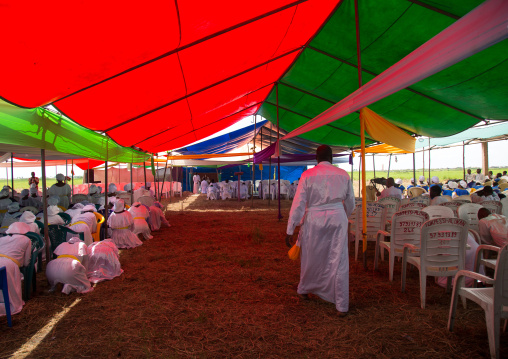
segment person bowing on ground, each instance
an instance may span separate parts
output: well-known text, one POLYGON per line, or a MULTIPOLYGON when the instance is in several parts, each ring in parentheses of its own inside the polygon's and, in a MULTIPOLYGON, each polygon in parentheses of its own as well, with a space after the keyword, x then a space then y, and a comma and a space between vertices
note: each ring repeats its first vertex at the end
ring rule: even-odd
POLYGON ((142 234, 145 239, 152 239, 153 237, 150 232, 149 226, 147 222, 149 218, 149 211, 139 202, 135 202, 128 210, 131 214, 134 220, 134 224, 133 233, 137 235, 142 234))
MULTIPOLYGON (((90 245, 93 241, 92 233, 95 233, 97 230, 97 218, 94 213, 96 209, 95 205, 85 205, 82 210, 80 214, 76 215, 72 218, 72 222, 69 226, 69 228, 76 232, 84 233, 84 237, 85 245, 90 245)), ((71 232, 67 235, 72 237, 71 232)))
MULTIPOLYGON (((316 150, 317 165, 302 174, 291 208, 287 228, 287 237, 292 236, 296 226, 301 225, 299 240, 301 251, 301 266, 300 281, 297 292, 303 299, 308 299, 308 294, 314 294, 327 301, 334 303, 340 316, 345 316, 349 309, 349 273, 348 240, 347 232, 348 222, 347 217, 352 213, 355 203, 353 189, 349 175, 343 170, 332 165, 332 151, 329 146, 323 145, 316 150)), ((400 196, 400 190, 394 189, 400 196)))
POLYGON ((150 225, 151 231, 156 231, 160 229, 161 225, 164 225, 168 227, 172 227, 171 226, 166 219, 164 213, 161 208, 162 208, 162 206, 160 202, 156 201, 153 205, 149 207, 150 219, 150 225))
POLYGON ((108 218, 108 225, 111 237, 117 248, 134 248, 143 244, 136 234, 133 233, 134 224, 134 220, 132 215, 129 211, 125 210, 125 205, 123 200, 117 199, 114 205, 114 211, 108 218))

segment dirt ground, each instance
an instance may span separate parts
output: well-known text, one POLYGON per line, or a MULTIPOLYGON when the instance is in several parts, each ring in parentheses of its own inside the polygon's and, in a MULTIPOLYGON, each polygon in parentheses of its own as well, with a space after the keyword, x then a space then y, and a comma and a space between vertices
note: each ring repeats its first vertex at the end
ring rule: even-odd
MULTIPOLYGON (((204 195, 167 200, 167 217, 172 226, 154 233, 154 237, 136 249, 121 250, 122 276, 111 281, 99 283, 92 293, 65 295, 59 292, 51 293, 43 273, 37 275, 38 287, 35 297, 27 302, 22 312, 13 317, 14 328, 7 328, 5 317, 0 317, 0 358, 8 358, 31 339, 33 344, 23 347, 29 358, 257 358, 297 357, 302 358, 476 358, 489 356, 487 335, 483 310, 471 302, 466 310, 459 305, 454 334, 446 330, 451 295, 432 282, 427 285, 427 309, 420 309, 418 271, 409 272, 406 293, 400 292, 400 266, 396 266, 394 282, 388 282, 388 262, 382 262, 379 272, 372 270, 373 250, 368 251, 369 271, 350 255, 350 314, 344 318, 338 318, 334 305, 315 297, 308 301, 300 300, 295 291, 299 280, 299 262, 289 260, 284 239, 290 201, 282 201, 282 221, 277 220, 277 202, 255 200, 253 210, 250 201, 206 201, 204 195), (32 338, 53 320, 54 325, 40 343, 32 338), (69 311, 58 320, 54 319, 65 307, 69 311)), ((508 335, 501 334, 501 354, 508 358, 508 335)))

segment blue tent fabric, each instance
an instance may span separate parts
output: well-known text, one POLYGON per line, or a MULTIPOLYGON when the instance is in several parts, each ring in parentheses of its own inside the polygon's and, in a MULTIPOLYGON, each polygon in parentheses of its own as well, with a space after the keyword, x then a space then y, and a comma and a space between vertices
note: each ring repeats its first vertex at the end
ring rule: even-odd
POLYGON ((267 122, 266 120, 260 122, 255 125, 251 125, 240 129, 211 139, 206 141, 176 150, 176 151, 186 155, 213 154, 219 154, 228 152, 244 145, 253 139, 253 138, 257 133, 267 122), (256 126, 256 131, 253 130, 256 126))

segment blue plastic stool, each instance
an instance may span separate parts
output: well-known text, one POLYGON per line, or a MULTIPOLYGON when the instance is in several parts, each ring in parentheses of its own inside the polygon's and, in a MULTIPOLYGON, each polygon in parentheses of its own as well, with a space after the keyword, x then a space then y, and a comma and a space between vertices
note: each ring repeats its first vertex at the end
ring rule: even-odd
POLYGON ((7 279, 6 268, 1 266, 0 271, 0 286, 2 290, 3 295, 6 314, 8 325, 10 327, 12 327, 11 313, 10 308, 8 289, 8 284, 7 279))

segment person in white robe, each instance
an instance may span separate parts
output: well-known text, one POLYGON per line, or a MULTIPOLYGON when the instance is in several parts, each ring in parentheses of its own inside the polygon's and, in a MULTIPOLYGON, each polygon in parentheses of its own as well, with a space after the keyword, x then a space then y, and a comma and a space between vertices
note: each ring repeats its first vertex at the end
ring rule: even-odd
POLYGON ((216 184, 212 182, 207 188, 207 200, 216 200, 217 198, 217 191, 216 184))
POLYGON ((150 232, 150 229, 148 223, 149 216, 149 212, 146 207, 142 205, 138 202, 134 202, 128 210, 131 214, 134 220, 134 224, 133 233, 137 235, 142 234, 145 239, 152 239, 153 237, 150 232))
POLYGON ((20 211, 20 207, 18 202, 13 202, 7 207, 7 212, 4 216, 2 220, 0 229, 0 233, 5 233, 6 231, 12 223, 17 222, 18 222, 22 214, 20 211))
POLYGON ((205 178, 202 182, 201 180, 201 193, 203 194, 207 194, 208 183, 206 179, 205 178))
POLYGON ((389 177, 386 181, 386 188, 381 192, 377 192, 378 200, 387 197, 394 197, 401 198, 403 197, 401 191, 396 187, 395 186, 395 182, 393 178, 389 177))
POLYGON ((448 198, 441 196, 442 190, 440 186, 431 186, 429 190, 430 201, 430 205, 438 205, 442 203, 448 202, 448 198))
MULTIPOLYGON (((138 202, 139 198, 144 196, 148 196, 153 197, 152 193, 154 192, 149 190, 148 190, 143 187, 141 187, 139 188, 133 192, 133 198, 134 202, 138 202)), ((150 182, 147 182, 147 186, 148 184, 150 182)))
POLYGON ((37 199, 30 196, 30 192, 29 189, 23 189, 21 192, 21 197, 19 203, 21 207, 25 207, 30 206, 40 210, 42 209, 42 203, 38 200, 37 199))
POLYGON ((30 197, 35 199, 41 202, 42 204, 42 193, 39 189, 38 191, 37 185, 36 187, 35 184, 31 184, 30 187, 29 191, 30 193, 30 197))
POLYGON ((88 258, 87 247, 79 238, 74 237, 66 242, 60 244, 54 251, 57 258, 49 262, 46 268, 46 276, 50 285, 50 292, 55 291, 58 283, 63 284, 62 293, 69 294, 75 291, 79 293, 88 293, 94 289, 91 285, 87 277, 87 272, 85 258, 88 258))
MULTIPOLYGON (((57 214, 61 211, 57 206, 48 206, 47 211, 48 225, 62 225, 66 224, 62 217, 57 214)), ((43 217, 41 214, 41 219, 43 219, 43 217)))
POLYGON ((248 188, 246 184, 242 180, 240 187, 240 195, 241 199, 248 199, 249 197, 248 192, 248 188))
POLYGON ((193 175, 193 182, 194 184, 193 189, 193 193, 195 194, 199 193, 199 187, 201 180, 200 176, 198 174, 194 174, 196 175, 193 175))
POLYGON ((125 205, 123 200, 119 199, 114 203, 114 211, 108 218, 108 225, 111 238, 117 247, 118 248, 134 248, 143 244, 136 234, 133 233, 134 224, 134 220, 132 215, 129 211, 125 210, 125 205))
POLYGON ((111 280, 119 276, 123 273, 119 259, 119 251, 117 247, 111 239, 106 239, 99 242, 95 242, 89 245, 87 249, 88 256, 87 277, 91 283, 98 283, 107 280, 111 280))
POLYGON ((491 213, 487 208, 481 208, 478 213, 479 223, 478 223, 480 238, 481 236, 482 243, 489 244, 493 244, 497 246, 502 247, 508 244, 508 221, 506 217, 495 213, 491 213))
POLYGON ((3 219, 4 216, 7 211, 7 209, 8 205, 12 203, 12 201, 9 197, 9 191, 7 190, 2 189, 0 192, 0 224, 3 219))
POLYGON ((485 180, 485 175, 481 173, 481 169, 478 168, 475 176, 475 182, 483 183, 485 180))
POLYGON ((329 146, 323 145, 317 148, 316 155, 318 164, 302 174, 290 212, 287 228, 287 235, 292 236, 296 226, 301 225, 300 232, 298 239, 301 253, 301 266, 300 281, 297 292, 300 296, 307 298, 310 293, 314 294, 327 301, 334 303, 340 317, 346 315, 349 309, 349 269, 348 246, 348 217, 353 211, 355 204, 353 189, 350 178, 346 171, 332 165, 332 151, 329 146))
POLYGON ((71 217, 72 218, 73 218, 77 215, 81 214, 82 210, 84 207, 85 206, 81 203, 77 203, 73 205, 72 206, 72 207, 66 210, 65 213, 69 214, 71 217))
POLYGON ((146 182, 144 188, 145 190, 149 192, 149 194, 145 194, 145 195, 150 196, 155 198, 155 193, 153 189, 151 189, 151 187, 152 183, 150 182, 146 182))
POLYGON ((24 212, 23 212, 19 219, 19 222, 26 223, 30 228, 29 232, 33 232, 39 234, 40 234, 40 229, 36 222, 35 224, 36 216, 30 211, 26 211, 24 212))
POLYGON ((160 202, 156 201, 153 205, 149 207, 150 219, 150 225, 151 231, 156 231, 160 229, 162 224, 168 227, 172 227, 171 226, 166 219, 163 211, 162 210, 162 206, 160 202))
MULTIPOLYGON (((68 227, 76 232, 84 233, 84 242, 86 246, 90 245, 93 241, 92 233, 95 233, 97 230, 97 219, 94 213, 97 208, 93 205, 85 205, 82 210, 80 214, 73 217, 72 222, 68 227)), ((74 235, 72 233, 68 233, 68 236, 72 237, 74 235)))
POLYGON ((57 174, 56 179, 57 179, 57 183, 51 186, 49 190, 49 196, 59 196, 59 203, 57 204, 67 209, 70 203, 71 189, 69 185, 64 182, 66 177, 62 174, 57 174))
POLYGON ((491 186, 486 186, 482 189, 478 190, 472 194, 471 195, 471 199, 472 203, 480 203, 480 204, 485 201, 500 201, 500 199, 498 195, 494 192, 491 186))
MULTIPOLYGON (((24 235, 31 230, 27 224, 19 222, 15 222, 9 226, 6 233, 10 235, 0 237, 0 267, 6 267, 7 281, 9 296, 9 301, 11 314, 15 314, 20 312, 25 304, 22 298, 21 273, 19 267, 29 265, 31 257, 31 251, 32 245, 30 239, 24 235)), ((6 314, 3 294, 0 298, 0 317, 6 314)))
POLYGON ((233 198, 232 197, 232 191, 231 183, 226 179, 224 183, 222 185, 221 196, 222 200, 229 199, 233 198))

